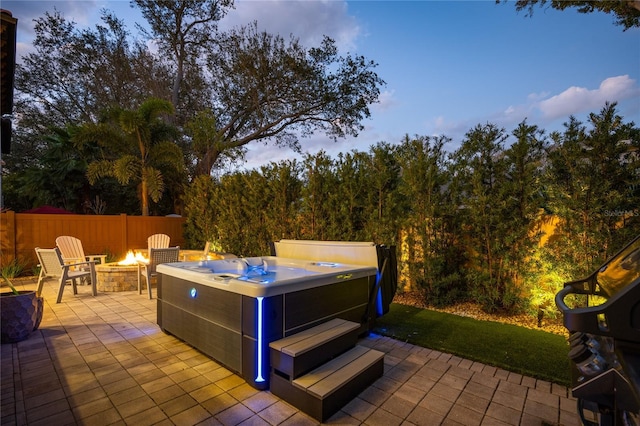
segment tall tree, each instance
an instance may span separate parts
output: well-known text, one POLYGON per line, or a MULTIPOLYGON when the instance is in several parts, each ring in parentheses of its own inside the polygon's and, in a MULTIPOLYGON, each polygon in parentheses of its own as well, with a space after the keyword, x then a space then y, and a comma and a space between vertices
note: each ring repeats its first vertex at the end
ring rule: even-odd
MULTIPOLYGON (((513 280, 518 287, 523 289, 522 296, 531 298, 534 289, 544 290, 541 267, 534 261, 539 240, 532 231, 537 230, 533 224, 538 224, 543 220, 542 209, 544 203, 541 179, 544 167, 544 156, 546 144, 546 137, 544 132, 534 125, 530 125, 524 119, 512 133, 516 140, 505 150, 505 159, 507 164, 505 184, 500 194, 503 207, 507 212, 511 212, 509 219, 509 228, 505 236, 504 243, 509 249, 505 257, 505 262, 513 280)), ((549 309, 549 304, 553 300, 547 299, 537 303, 538 314, 542 315, 544 309, 549 309)), ((553 292, 547 291, 545 295, 555 294, 559 289, 552 288, 553 292)))
POLYGON ((314 155, 307 154, 304 158, 303 165, 302 180, 303 184, 300 217, 303 235, 308 239, 324 240, 328 239, 327 234, 329 227, 329 197, 336 187, 335 182, 335 176, 333 172, 334 162, 323 150, 314 155))
POLYGON ((589 117, 591 130, 573 117, 567 122, 563 133, 556 132, 551 135, 554 144, 549 148, 547 174, 548 209, 560 219, 554 239, 548 245, 556 262, 567 266, 574 276, 586 275, 611 255, 633 236, 640 232, 640 194, 631 183, 638 180, 638 130, 633 123, 625 123, 613 103, 605 105, 598 114, 592 113, 589 117))
POLYGON ((188 68, 195 73, 198 67, 189 67, 207 51, 213 48, 218 21, 224 17, 229 8, 233 7, 233 0, 183 0, 179 1, 165 0, 132 0, 131 4, 139 7, 150 27, 149 31, 139 25, 142 31, 159 44, 161 51, 170 59, 175 71, 171 94, 171 101, 181 116, 183 104, 181 94, 182 85, 184 81, 185 72, 188 68))
POLYGON ((209 176, 197 176, 185 190, 185 213, 186 217, 185 232, 185 236, 188 246, 195 247, 204 247, 207 241, 218 241, 219 234, 216 226, 218 222, 218 203, 216 197, 216 182, 209 176))
POLYGON ((370 116, 369 105, 378 99, 380 87, 384 83, 373 70, 377 64, 362 57, 339 56, 333 39, 325 38, 320 47, 306 49, 293 37, 287 44, 282 37, 258 31, 256 23, 218 35, 216 50, 209 52, 207 63, 213 94, 213 113, 216 118, 220 143, 211 145, 205 161, 201 161, 198 174, 208 174, 212 171, 206 167, 215 162, 222 152, 244 146, 253 141, 274 141, 277 145, 288 146, 295 150, 300 151, 299 137, 308 136, 319 130, 323 130, 333 138, 356 135, 363 127, 360 120, 370 116))
POLYGON ((163 99, 169 97, 167 72, 142 44, 131 41, 122 21, 107 11, 102 12, 102 21, 93 28, 78 30, 74 22, 66 20, 58 11, 47 13, 35 20, 35 37, 32 51, 25 55, 21 63, 17 64, 15 84, 15 111, 20 123, 14 134, 15 141, 13 154, 2 159, 7 163, 7 170, 19 171, 36 164, 47 147, 45 142, 51 128, 79 125, 83 123, 97 121, 104 109, 116 106, 123 108, 133 108, 152 95, 163 99))
MULTIPOLYGON (((217 211, 215 227, 217 234, 216 239, 223 249, 240 256, 254 256, 268 254, 268 239, 265 235, 265 231, 263 222, 265 212, 261 208, 264 204, 264 199, 258 189, 264 187, 264 181, 262 176, 255 171, 240 171, 222 176, 215 186, 214 198, 217 211)), ((197 176, 197 180, 203 179, 197 176)))
POLYGON ((457 242, 457 229, 455 225, 457 206, 450 200, 448 188, 450 181, 447 153, 444 147, 451 140, 445 137, 433 137, 417 136, 413 138, 405 137, 398 149, 398 155, 402 170, 398 191, 401 195, 404 207, 401 225, 405 242, 413 247, 407 253, 405 278, 408 284, 415 285, 422 293, 428 303, 442 304, 453 301, 464 296, 464 287, 460 272, 464 259, 461 248, 457 242))
POLYGON ((297 220, 300 209, 302 185, 300 177, 301 171, 301 165, 295 160, 285 160, 279 163, 271 163, 260 168, 260 174, 262 178, 261 198, 267 200, 264 227, 270 234, 269 240, 273 241, 285 238, 295 239, 301 236, 297 220))
POLYGON ((339 154, 335 164, 336 186, 330 193, 330 201, 331 207, 328 212, 330 215, 331 239, 343 240, 363 241, 372 239, 366 233, 366 222, 368 218, 366 204, 367 206, 368 184, 373 174, 369 171, 370 160, 368 153, 355 151, 346 154, 339 154))
POLYGON ((74 22, 69 22, 58 12, 46 12, 42 18, 36 19, 35 28, 34 52, 27 53, 16 69, 16 88, 22 117, 26 114, 42 129, 54 124, 78 124, 90 121, 96 121, 103 110, 112 107, 132 108, 150 96, 162 97, 166 81, 165 70, 155 62, 146 49, 139 44, 131 45, 123 22, 107 11, 102 11, 102 24, 96 25, 95 29, 76 30, 74 22))
POLYGON ((397 156, 397 148, 387 142, 380 142, 370 148, 369 154, 370 160, 368 167, 370 178, 369 182, 370 188, 367 194, 367 203, 365 209, 369 213, 366 223, 366 231, 369 239, 377 243, 390 245, 397 243, 398 231, 402 215, 402 206, 398 199, 398 186, 400 181, 401 169, 397 156))
MULTIPOLYGON (((191 142, 191 146, 190 153, 193 157, 192 162, 197 164, 201 170, 221 169, 225 164, 234 163, 244 160, 246 148, 241 146, 238 147, 225 149, 223 135, 218 127, 216 118, 210 110, 204 110, 196 113, 194 117, 185 124, 185 131, 191 142)), ((208 175, 208 173, 200 173, 200 175, 208 175)))
POLYGON ((140 186, 139 192, 141 212, 143 216, 149 215, 149 199, 158 202, 165 189, 162 168, 173 169, 179 172, 184 169, 183 151, 172 141, 175 136, 174 129, 161 120, 162 115, 173 113, 172 105, 167 101, 151 98, 141 104, 137 110, 129 110, 115 109, 110 112, 111 121, 97 124, 89 123, 83 126, 74 138, 79 147, 89 142, 97 142, 103 149, 104 158, 90 163, 87 170, 87 175, 91 184, 104 177, 114 177, 124 186, 131 181, 139 182, 140 186))
MULTIPOLYGON (((516 0, 516 11, 527 10, 527 16, 532 16, 537 5, 542 6, 549 4, 551 8, 559 10, 564 10, 568 8, 576 8, 579 13, 591 13, 597 11, 615 15, 616 24, 624 27, 625 31, 633 27, 640 27, 640 0, 609 0, 605 1, 587 0, 516 0)), ((505 3, 509 0, 496 0, 496 3, 505 3)))
POLYGON ((464 222, 461 233, 470 254, 470 262, 467 275, 470 282, 472 294, 488 310, 505 309, 509 310, 517 308, 518 296, 514 281, 513 270, 509 268, 508 259, 510 248, 509 243, 513 229, 513 212, 506 206, 505 197, 510 197, 507 177, 508 165, 503 147, 507 137, 505 130, 490 124, 477 126, 468 132, 461 146, 453 155, 455 166, 455 177, 452 183, 464 222))

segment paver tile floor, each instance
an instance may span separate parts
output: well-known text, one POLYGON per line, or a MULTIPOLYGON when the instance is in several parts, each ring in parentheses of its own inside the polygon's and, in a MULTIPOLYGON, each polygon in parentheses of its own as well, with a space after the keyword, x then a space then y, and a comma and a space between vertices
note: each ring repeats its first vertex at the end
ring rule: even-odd
MULTIPOLYGON (((99 293, 96 297, 91 296, 89 286, 80 286, 77 296, 68 287, 60 304, 55 304, 56 288, 54 280, 48 280, 44 287, 45 309, 41 327, 25 341, 1 346, 1 425, 8 425, 230 425, 317 425, 317 421, 267 391, 258 391, 233 372, 176 338, 162 332, 156 324, 156 301, 134 292, 99 293)), ((575 402, 568 388, 377 335, 370 335, 358 343, 385 352, 384 375, 328 420, 326 424, 355 425, 471 425, 492 426, 515 425, 580 425, 575 402)), ((20 289, 36 289, 34 281, 21 281, 20 289)))

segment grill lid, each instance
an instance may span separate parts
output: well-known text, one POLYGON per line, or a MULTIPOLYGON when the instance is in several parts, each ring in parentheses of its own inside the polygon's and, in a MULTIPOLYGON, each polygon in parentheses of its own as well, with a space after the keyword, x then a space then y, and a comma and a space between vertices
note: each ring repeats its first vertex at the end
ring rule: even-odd
POLYGON ((586 278, 566 283, 564 288, 556 294, 556 304, 563 314, 564 325, 571 332, 582 332, 611 337, 629 342, 640 343, 640 234, 615 255, 605 262, 601 267, 586 278), (596 295, 605 297, 607 302, 594 306, 569 308, 564 299, 571 294, 596 295))
POLYGON ((596 275, 596 279, 599 286, 603 293, 608 297, 612 297, 628 285, 636 281, 640 276, 640 235, 632 242, 600 268, 596 275))

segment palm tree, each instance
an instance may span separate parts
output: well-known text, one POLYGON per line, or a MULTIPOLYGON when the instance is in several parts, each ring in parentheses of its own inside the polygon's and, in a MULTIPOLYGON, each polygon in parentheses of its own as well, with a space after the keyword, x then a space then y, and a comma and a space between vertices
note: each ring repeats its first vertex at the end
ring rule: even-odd
POLYGON ((162 121, 162 114, 172 114, 174 110, 170 102, 150 97, 136 110, 113 109, 107 112, 108 120, 97 124, 91 123, 84 125, 75 137, 76 143, 80 144, 95 140, 103 149, 103 158, 88 164, 87 177, 92 186, 99 179, 105 177, 114 177, 122 186, 133 182, 139 182, 139 193, 142 216, 149 216, 149 198, 155 202, 160 200, 165 188, 162 170, 172 169, 178 171, 184 170, 184 159, 182 151, 172 140, 176 134, 175 128, 162 121))

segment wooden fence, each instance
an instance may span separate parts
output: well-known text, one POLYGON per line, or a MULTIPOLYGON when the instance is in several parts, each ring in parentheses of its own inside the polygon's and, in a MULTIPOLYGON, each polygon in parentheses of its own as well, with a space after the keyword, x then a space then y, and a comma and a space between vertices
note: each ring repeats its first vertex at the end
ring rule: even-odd
POLYGON ((8 211, 0 213, 0 267, 9 264, 16 258, 30 268, 37 264, 34 247, 51 248, 55 246, 55 240, 58 236, 67 235, 79 238, 82 242, 85 254, 112 254, 116 259, 124 256, 128 250, 147 248, 147 237, 158 232, 170 235, 170 245, 186 248, 183 230, 186 219, 182 217, 163 217, 116 215, 37 214, 17 213, 8 211))

